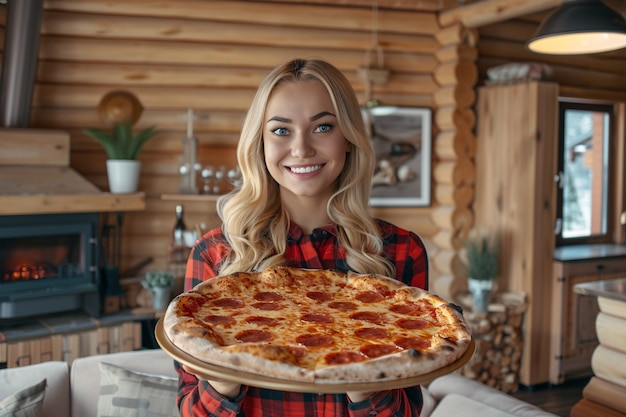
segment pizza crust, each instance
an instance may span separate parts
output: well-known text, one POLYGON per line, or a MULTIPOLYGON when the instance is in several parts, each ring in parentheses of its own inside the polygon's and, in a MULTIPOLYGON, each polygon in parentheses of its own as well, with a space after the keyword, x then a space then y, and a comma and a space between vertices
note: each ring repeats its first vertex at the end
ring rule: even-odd
POLYGON ((167 308, 163 320, 164 331, 172 343, 186 353, 202 361, 227 368, 296 382, 347 383, 396 380, 427 374, 455 362, 466 352, 471 339, 470 331, 462 315, 454 306, 426 291, 406 285, 394 279, 378 275, 343 274, 332 271, 275 267, 259 273, 241 273, 211 279, 176 297, 167 308), (428 339, 428 348, 393 348, 397 351, 373 358, 365 356, 360 348, 369 344, 391 349, 395 337, 428 339), (415 322, 431 320, 425 329, 398 328, 397 322, 404 319, 415 322), (370 322, 348 318, 354 313, 372 314, 383 319, 370 322), (320 346, 297 343, 299 334, 320 341, 320 346), (261 336, 253 335, 251 342, 241 341, 236 336, 246 332, 258 332, 261 336), (377 335, 360 339, 353 336, 362 328, 377 335), (422 309, 423 320, 413 311, 403 314, 391 310, 422 309), (250 320, 257 315, 273 324, 264 326, 250 320), (326 361, 332 356, 346 359, 347 363, 334 364, 326 361), (270 340, 260 340, 267 333, 273 334, 270 340), (329 339, 328 347, 322 344, 329 339))

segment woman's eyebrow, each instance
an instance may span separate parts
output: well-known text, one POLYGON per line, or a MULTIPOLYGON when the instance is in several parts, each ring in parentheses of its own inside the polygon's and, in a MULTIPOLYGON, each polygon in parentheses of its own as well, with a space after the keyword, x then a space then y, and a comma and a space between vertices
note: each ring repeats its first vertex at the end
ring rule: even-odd
POLYGON ((325 116, 329 115, 335 117, 337 117, 332 113, 327 111, 323 111, 311 117, 310 120, 313 121, 317 120, 325 116))
POLYGON ((278 116, 274 116, 272 117, 265 122, 268 123, 271 121, 276 121, 284 123, 291 123, 291 119, 286 118, 278 116))

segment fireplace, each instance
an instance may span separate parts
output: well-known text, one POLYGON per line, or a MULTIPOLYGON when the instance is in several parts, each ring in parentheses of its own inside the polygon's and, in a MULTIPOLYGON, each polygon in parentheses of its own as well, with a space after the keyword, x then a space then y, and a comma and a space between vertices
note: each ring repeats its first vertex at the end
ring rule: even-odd
POLYGON ((99 218, 97 213, 69 213, 67 214, 48 214, 0 216, 0 319, 6 319, 77 310, 82 310, 95 317, 100 315, 101 306, 99 274, 98 238, 97 234, 99 218))

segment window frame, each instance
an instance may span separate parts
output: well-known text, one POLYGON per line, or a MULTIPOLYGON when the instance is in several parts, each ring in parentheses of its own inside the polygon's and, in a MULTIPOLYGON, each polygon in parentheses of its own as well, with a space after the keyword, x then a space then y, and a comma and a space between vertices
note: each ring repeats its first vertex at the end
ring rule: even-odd
POLYGON ((617 184, 622 183, 615 178, 618 173, 617 166, 621 159, 618 154, 620 148, 617 144, 618 137, 616 128, 618 113, 617 103, 605 101, 595 101, 573 98, 559 97, 559 103, 557 173, 554 179, 557 183, 555 230, 555 243, 556 247, 583 244, 611 243, 615 242, 616 206, 618 195, 614 192, 617 184), (606 226, 604 234, 579 237, 564 238, 562 234, 563 226, 557 227, 563 216, 563 188, 559 186, 564 170, 565 140, 565 113, 568 110, 598 111, 605 112, 609 115, 608 163, 606 191, 606 226))

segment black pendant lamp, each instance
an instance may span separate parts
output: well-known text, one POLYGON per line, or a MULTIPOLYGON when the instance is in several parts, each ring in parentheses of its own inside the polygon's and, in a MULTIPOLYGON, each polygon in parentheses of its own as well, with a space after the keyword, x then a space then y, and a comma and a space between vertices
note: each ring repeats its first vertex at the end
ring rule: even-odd
POLYGON ((626 21, 623 16, 599 0, 564 0, 564 3, 541 23, 534 37, 528 42, 527 46, 531 51, 545 54, 568 55, 599 53, 626 47, 626 21))

